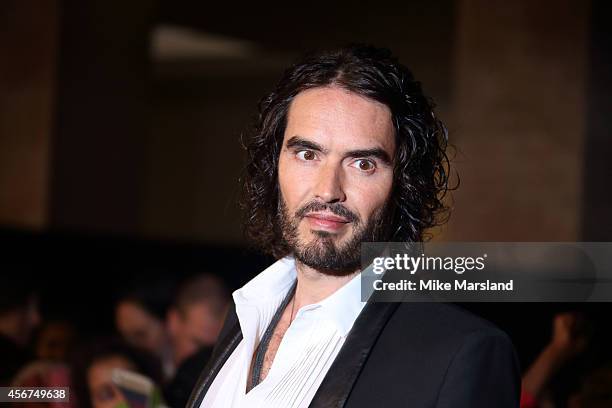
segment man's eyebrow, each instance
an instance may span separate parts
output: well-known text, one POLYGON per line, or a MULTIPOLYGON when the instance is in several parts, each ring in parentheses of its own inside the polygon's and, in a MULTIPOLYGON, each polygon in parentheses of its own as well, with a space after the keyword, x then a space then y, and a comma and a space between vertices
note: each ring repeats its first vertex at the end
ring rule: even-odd
POLYGON ((316 143, 302 138, 298 136, 293 136, 287 141, 286 146, 288 148, 302 148, 321 152, 325 153, 328 151, 320 145, 316 143))
POLYGON ((392 164, 392 160, 390 156, 384 149, 380 148, 372 148, 370 149, 363 149, 353 150, 346 153, 344 157, 359 158, 364 158, 371 157, 376 158, 380 160, 384 163, 388 165, 392 164))

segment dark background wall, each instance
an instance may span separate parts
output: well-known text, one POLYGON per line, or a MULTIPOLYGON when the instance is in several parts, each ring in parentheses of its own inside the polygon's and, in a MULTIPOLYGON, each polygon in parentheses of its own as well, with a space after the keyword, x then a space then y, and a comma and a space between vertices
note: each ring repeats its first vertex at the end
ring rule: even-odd
POLYGON ((48 4, 49 10, 35 10, 25 2, 5 2, 7 22, 22 18, 25 24, 13 28, 7 23, 5 38, 19 38, 32 44, 16 53, 14 41, 7 41, 6 55, 12 62, 6 72, 37 85, 38 93, 30 103, 15 104, 16 96, 24 99, 27 89, 8 75, 4 85, 13 91, 5 94, 3 182, 0 221, 6 224, 44 229, 110 233, 130 236, 242 245, 240 214, 236 204, 243 157, 238 138, 255 116, 257 100, 270 89, 284 68, 302 52, 358 41, 388 46, 417 74, 450 130, 450 141, 458 148, 454 163, 462 179, 462 187, 453 196, 455 211, 450 223, 436 235, 442 240, 577 240, 588 230, 593 237, 606 214, 604 200, 597 200, 606 176, 606 72, 605 24, 597 2, 498 2, 471 1, 405 2, 388 13, 333 3, 322 13, 317 9, 232 10, 228 5, 213 9, 201 2, 139 1, 124 7, 99 1, 80 2, 67 0, 48 4), (27 37, 27 30, 36 31, 36 18, 45 22, 49 36, 27 37), (31 135, 27 144, 19 132, 31 135))

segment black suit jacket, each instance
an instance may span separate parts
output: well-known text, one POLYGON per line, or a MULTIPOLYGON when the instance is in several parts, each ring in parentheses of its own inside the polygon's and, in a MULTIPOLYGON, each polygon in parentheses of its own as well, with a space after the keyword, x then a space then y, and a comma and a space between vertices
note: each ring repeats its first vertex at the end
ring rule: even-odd
MULTIPOLYGON (((506 334, 489 323, 453 305, 437 303, 368 303, 358 317, 336 359, 330 368, 309 407, 316 408, 345 407, 349 408, 368 407, 453 408, 492 408, 519 407, 520 385, 520 372, 516 356, 511 342, 506 334)), ((235 310, 231 309, 212 357, 199 379, 187 405, 188 408, 198 408, 211 383, 242 337, 235 310)))

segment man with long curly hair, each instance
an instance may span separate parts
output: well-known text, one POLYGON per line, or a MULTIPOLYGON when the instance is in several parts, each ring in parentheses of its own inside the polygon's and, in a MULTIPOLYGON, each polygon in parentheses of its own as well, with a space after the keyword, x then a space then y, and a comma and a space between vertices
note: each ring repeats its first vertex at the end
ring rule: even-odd
POLYGON ((360 282, 360 246, 362 242, 422 242, 428 229, 445 222, 448 210, 441 199, 448 190, 447 133, 411 72, 385 49, 356 45, 333 51, 310 55, 287 70, 273 91, 261 101, 258 122, 244 143, 248 156, 244 187, 245 233, 257 247, 279 260, 233 294, 234 302, 210 363, 203 372, 187 406, 195 408, 204 407, 518 407, 519 377, 513 346, 505 334, 488 323, 454 306, 434 303, 385 303, 361 301, 360 282))

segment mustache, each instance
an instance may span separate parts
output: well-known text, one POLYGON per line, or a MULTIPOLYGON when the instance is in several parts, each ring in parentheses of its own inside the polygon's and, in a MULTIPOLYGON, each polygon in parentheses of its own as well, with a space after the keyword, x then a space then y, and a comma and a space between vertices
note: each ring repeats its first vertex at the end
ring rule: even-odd
POLYGON ((304 218, 307 213, 314 212, 328 211, 336 215, 344 218, 348 221, 357 224, 360 222, 358 215, 348 209, 340 203, 323 203, 316 201, 311 201, 300 208, 296 212, 296 217, 300 218, 304 218))

